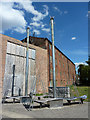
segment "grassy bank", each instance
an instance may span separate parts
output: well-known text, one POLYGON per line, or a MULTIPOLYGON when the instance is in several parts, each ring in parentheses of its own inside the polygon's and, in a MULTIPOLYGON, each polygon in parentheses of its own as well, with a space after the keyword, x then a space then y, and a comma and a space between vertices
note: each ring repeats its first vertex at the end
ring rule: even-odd
MULTIPOLYGON (((87 95, 87 99, 84 101, 86 101, 90 102, 90 95, 89 90, 90 92, 90 85, 89 87, 87 86, 70 86, 69 85, 70 89, 71 96, 76 96, 76 97, 80 96, 87 95)), ((36 96, 42 96, 44 94, 36 94, 36 96)), ((48 94, 47 92, 46 94, 48 94)))
POLYGON ((71 93, 73 96, 77 96, 79 92, 79 96, 86 95, 87 95, 87 99, 84 101, 86 101, 90 102, 90 95, 89 90, 90 92, 90 85, 89 87, 87 86, 76 86, 76 90, 74 86, 69 87, 71 88, 71 93))

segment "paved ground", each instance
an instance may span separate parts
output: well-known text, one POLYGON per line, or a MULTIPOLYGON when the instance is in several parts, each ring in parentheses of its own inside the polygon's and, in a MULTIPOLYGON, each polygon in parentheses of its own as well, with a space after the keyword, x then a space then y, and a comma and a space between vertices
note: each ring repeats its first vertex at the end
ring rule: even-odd
POLYGON ((65 105, 61 108, 49 108, 47 107, 39 108, 39 105, 37 108, 33 108, 32 111, 28 111, 28 109, 23 106, 23 105, 19 103, 16 103, 12 104, 14 103, 4 104, 2 106, 2 117, 5 118, 88 118, 88 106, 90 106, 90 104, 89 104, 86 102, 83 103, 85 104, 79 104, 65 105))

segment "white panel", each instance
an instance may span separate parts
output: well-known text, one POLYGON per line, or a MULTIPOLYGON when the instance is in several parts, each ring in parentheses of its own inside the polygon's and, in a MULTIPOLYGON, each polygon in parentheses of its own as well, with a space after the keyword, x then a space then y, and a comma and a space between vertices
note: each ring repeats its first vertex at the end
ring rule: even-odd
POLYGON ((25 56, 26 58, 26 47, 24 47, 25 56))
POLYGON ((16 57, 12 55, 11 54, 9 58, 10 62, 11 70, 9 70, 10 74, 13 74, 13 65, 15 65, 15 59, 16 57))
POLYGON ((15 81, 14 85, 15 85, 14 91, 14 95, 19 95, 19 88, 21 91, 21 96, 23 92, 23 80, 24 82, 23 74, 16 74, 15 81))
POLYGON ((31 63, 30 66, 30 73, 33 77, 35 74, 35 60, 32 60, 31 58, 30 63, 31 63))
POLYGON ((11 43, 11 54, 15 54, 16 46, 15 44, 11 43))
POLYGON ((19 46, 19 54, 21 57, 21 46, 19 46))
POLYGON ((32 49, 32 59, 35 59, 35 50, 32 49))
POLYGON ((29 58, 32 58, 32 49, 29 49, 29 58))
POLYGON ((23 46, 20 46, 19 51, 19 55, 21 56, 25 56, 25 52, 23 51, 25 51, 23 46))
POLYGON ((24 58, 20 57, 20 73, 24 74, 23 73, 24 69, 23 59, 24 58))
POLYGON ((9 42, 7 42, 7 53, 10 53, 10 49, 11 43, 9 42))
POLYGON ((22 53, 21 51, 21 56, 25 56, 25 51, 24 53, 25 49, 23 48, 26 48, 22 46, 21 49, 22 53))
POLYGON ((5 70, 5 75, 7 73, 8 75, 8 68, 7 64, 9 64, 8 58, 8 54, 6 54, 6 59, 5 70))
POLYGON ((19 45, 17 45, 16 48, 16 55, 19 55, 19 45))
POLYGON ((6 54, 8 55, 6 55, 6 59, 5 72, 7 74, 12 74, 12 63, 11 65, 12 60, 11 55, 6 54))
POLYGON ((3 88, 3 96, 11 96, 12 83, 12 75, 8 74, 5 74, 4 76, 4 80, 3 85, 4 83, 3 88))
POLYGON ((20 70, 20 59, 17 55, 16 60, 16 68, 15 73, 18 74, 20 70))
MULTIPOLYGON (((26 57, 26 47, 20 46, 19 45, 8 42, 7 45, 7 53, 12 53, 10 54, 12 55, 8 54, 6 54, 6 61, 5 68, 4 83, 3 88, 5 97, 6 96, 11 95, 12 84, 13 74, 13 65, 15 65, 15 76, 14 81, 15 79, 14 95, 18 95, 19 93, 19 87, 21 90, 21 94, 25 95, 24 94, 25 90, 25 74, 26 62, 26 58, 22 58, 25 57, 26 57), (16 55, 13 55, 11 54, 15 54, 16 55), (22 56, 24 57, 21 57, 22 56)), ((28 92, 30 92, 31 86, 34 87, 32 86, 35 79, 35 59, 34 61, 35 57, 35 50, 31 49, 29 49, 29 68, 28 83, 28 92)))

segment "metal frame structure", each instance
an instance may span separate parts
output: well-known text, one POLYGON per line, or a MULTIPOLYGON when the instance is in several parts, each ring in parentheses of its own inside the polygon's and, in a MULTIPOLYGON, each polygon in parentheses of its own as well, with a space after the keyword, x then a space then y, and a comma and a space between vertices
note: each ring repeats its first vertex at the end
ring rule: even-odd
POLYGON ((53 97, 56 98, 56 86, 55 73, 55 55, 54 42, 54 27, 53 22, 54 18, 52 16, 50 20, 51 20, 51 31, 52 45, 52 55, 53 69, 53 97))
POLYGON ((25 96, 27 96, 28 92, 28 70, 29 66, 28 68, 29 64, 29 32, 30 28, 28 26, 27 29, 27 43, 26 56, 26 66, 25 79, 25 96))

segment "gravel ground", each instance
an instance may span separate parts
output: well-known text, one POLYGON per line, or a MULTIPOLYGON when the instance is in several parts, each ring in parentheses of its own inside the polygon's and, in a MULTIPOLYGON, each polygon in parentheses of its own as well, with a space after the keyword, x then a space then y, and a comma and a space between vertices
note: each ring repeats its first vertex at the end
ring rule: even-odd
POLYGON ((34 105, 34 108, 30 111, 28 111, 28 109, 26 107, 19 103, 10 103, 6 104, 6 103, 2 105, 2 117, 5 118, 88 118, 88 108, 90 105, 90 103, 84 102, 84 104, 78 104, 64 105, 64 106, 60 108, 61 107, 57 108, 49 108, 47 107, 39 108, 39 106, 35 107, 37 105, 34 105))

